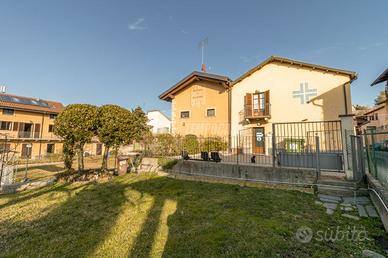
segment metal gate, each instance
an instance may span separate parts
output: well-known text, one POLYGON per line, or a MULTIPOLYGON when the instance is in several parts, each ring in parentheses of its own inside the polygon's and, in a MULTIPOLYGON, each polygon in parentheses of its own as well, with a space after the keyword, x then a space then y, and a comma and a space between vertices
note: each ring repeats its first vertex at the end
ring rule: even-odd
POLYGON ((316 166, 316 158, 319 153, 319 161, 321 169, 343 171, 343 149, 341 127, 341 123, 338 119, 334 121, 320 121, 277 123, 273 123, 273 141, 275 141, 274 146, 275 146, 273 155, 276 157, 277 165, 281 166, 313 168, 316 166))

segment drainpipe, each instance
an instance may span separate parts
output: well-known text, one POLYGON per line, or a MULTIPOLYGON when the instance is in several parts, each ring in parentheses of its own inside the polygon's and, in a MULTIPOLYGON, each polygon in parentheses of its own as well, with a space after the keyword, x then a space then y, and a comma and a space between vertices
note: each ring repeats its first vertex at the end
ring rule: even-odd
POLYGON ((39 148, 39 159, 43 158, 41 157, 42 141, 43 134, 44 122, 44 118, 45 112, 44 114, 43 112, 42 117, 40 132, 40 136, 39 143, 40 141, 39 148))
POLYGON ((231 108, 231 104, 232 98, 231 89, 228 89, 228 134, 229 148, 229 152, 231 152, 232 135, 231 134, 231 112, 232 112, 231 108))
POLYGON ((345 115, 349 115, 348 114, 347 99, 346 88, 347 83, 346 83, 344 84, 343 85, 344 102, 345 110, 345 115))

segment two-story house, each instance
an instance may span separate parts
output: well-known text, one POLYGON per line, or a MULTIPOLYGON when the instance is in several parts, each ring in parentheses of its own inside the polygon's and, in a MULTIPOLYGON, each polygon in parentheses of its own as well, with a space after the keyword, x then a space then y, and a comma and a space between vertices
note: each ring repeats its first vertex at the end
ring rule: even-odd
POLYGON ((229 93, 228 88, 231 81, 228 77, 196 71, 190 74, 173 86, 159 96, 160 99, 171 102, 172 116, 172 134, 185 135, 191 134, 199 136, 220 136, 227 137, 229 134, 230 116, 229 93))
POLYGON ((357 78, 355 72, 338 69, 312 64, 275 56, 270 57, 232 82, 231 89, 231 135, 237 135, 242 131, 252 136, 252 145, 251 152, 258 154, 268 154, 268 146, 265 146, 265 136, 272 136, 272 124, 286 122, 330 121, 339 120, 339 116, 352 114, 350 87, 351 82, 357 78))
POLYGON ((45 100, 2 93, 0 96, 0 136, 2 140, 0 144, 0 149, 10 150, 15 151, 17 156, 24 158, 28 155, 32 158, 42 157, 48 155, 62 152, 62 146, 61 139, 54 135, 54 121, 58 114, 63 110, 64 106, 58 102, 45 100))
MULTIPOLYGON (((11 150, 18 158, 26 158, 27 156, 32 159, 39 159, 54 154, 62 154, 63 146, 62 139, 54 134, 54 122, 57 116, 64 108, 63 104, 59 102, 9 94, 1 93, 0 96, 0 150, 11 150)), ((102 155, 103 150, 103 146, 95 136, 91 143, 87 143, 84 148, 85 155, 102 155)))

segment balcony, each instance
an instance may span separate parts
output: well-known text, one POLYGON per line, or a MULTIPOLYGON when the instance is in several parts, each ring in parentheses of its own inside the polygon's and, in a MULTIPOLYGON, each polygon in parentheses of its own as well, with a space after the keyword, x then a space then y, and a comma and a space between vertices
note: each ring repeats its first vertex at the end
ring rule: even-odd
POLYGON ((62 140, 62 138, 52 133, 48 133, 44 134, 43 135, 41 138, 40 132, 22 131, 20 131, 15 134, 8 135, 10 136, 10 138, 24 139, 29 140, 49 140, 58 141, 62 140))
POLYGON ((35 133, 31 131, 20 131, 18 132, 17 133, 17 138, 28 139, 34 139, 39 138, 39 133, 35 133))
POLYGON ((239 112, 240 114, 240 118, 243 119, 259 119, 270 118, 271 116, 270 108, 270 104, 266 104, 260 107, 259 107, 251 105, 244 105, 244 109, 239 112))

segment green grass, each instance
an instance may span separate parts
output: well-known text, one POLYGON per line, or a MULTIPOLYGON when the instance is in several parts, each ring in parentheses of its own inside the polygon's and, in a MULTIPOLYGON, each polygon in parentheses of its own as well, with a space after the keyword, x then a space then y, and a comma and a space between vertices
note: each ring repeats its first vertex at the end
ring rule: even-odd
POLYGON ((383 253, 375 240, 385 235, 380 220, 363 219, 356 223, 353 220, 341 217, 338 211, 332 216, 327 215, 321 206, 314 204, 314 195, 293 190, 243 187, 232 185, 187 181, 147 174, 117 177, 107 183, 73 184, 57 184, 52 187, 10 195, 0 196, 0 256, 11 257, 196 257, 359 257, 363 249, 367 248, 383 253), (311 227, 315 231, 338 227, 344 228, 355 225, 366 228, 370 241, 356 242, 347 241, 331 242, 320 242, 315 240, 307 244, 299 243, 294 236, 297 229, 301 226, 311 227))
MULTIPOLYGON (((47 180, 52 178, 58 173, 66 171, 63 164, 40 165, 34 164, 28 168, 27 174, 27 178, 31 180, 47 180)), ((101 167, 102 157, 85 157, 84 161, 85 169, 98 169, 101 167)), ((15 177, 16 182, 20 182, 24 180, 25 176, 25 167, 20 167, 16 172, 16 179, 15 177)), ((113 157, 108 158, 108 168, 115 168, 115 161, 113 157)), ((78 164, 76 159, 73 163, 73 169, 77 169, 78 164)))

